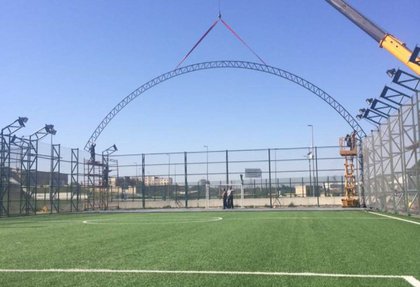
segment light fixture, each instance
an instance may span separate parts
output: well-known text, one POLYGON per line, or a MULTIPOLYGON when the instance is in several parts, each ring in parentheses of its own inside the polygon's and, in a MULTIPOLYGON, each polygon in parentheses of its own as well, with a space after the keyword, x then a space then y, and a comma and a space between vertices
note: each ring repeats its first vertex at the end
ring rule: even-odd
POLYGON ((50 124, 48 125, 47 123, 45 126, 45 131, 49 134, 55 135, 58 132, 54 129, 54 125, 50 124))
POLYGON ((10 124, 5 127, 1 129, 1 135, 11 135, 18 131, 20 129, 24 127, 25 127, 25 123, 29 120, 28 119, 27 117, 19 117, 19 118, 10 124))
POLYGON ((28 121, 28 118, 26 117, 19 117, 18 120, 17 120, 20 126, 21 127, 25 127, 25 123, 29 122, 28 121))
POLYGON ((395 69, 390 69, 386 71, 386 73, 390 78, 394 77, 394 76, 396 73, 396 69, 394 68, 395 69))

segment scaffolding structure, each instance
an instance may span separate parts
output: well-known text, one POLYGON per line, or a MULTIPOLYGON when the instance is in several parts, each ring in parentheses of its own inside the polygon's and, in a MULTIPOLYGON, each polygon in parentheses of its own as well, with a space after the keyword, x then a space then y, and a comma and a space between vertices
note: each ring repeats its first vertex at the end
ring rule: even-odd
POLYGON ((60 189, 61 185, 60 176, 61 147, 60 144, 53 144, 51 147, 51 169, 50 179, 51 177, 50 184, 50 212, 59 212, 60 208, 60 189))
POLYGON ((36 213, 37 205, 36 198, 37 200, 38 176, 38 140, 29 139, 28 141, 23 141, 22 149, 21 164, 21 175, 20 204, 20 213, 27 215, 36 213))
POLYGON ((81 195, 81 186, 79 180, 79 149, 75 148, 76 149, 71 149, 71 164, 70 185, 70 194, 71 192, 70 201, 70 211, 80 211, 81 195))
POLYGON ((354 159, 358 154, 358 149, 357 149, 355 133, 351 134, 353 135, 348 135, 344 138, 340 138, 340 154, 345 160, 344 166, 345 174, 344 172, 345 183, 344 187, 345 191, 345 198, 342 199, 342 207, 358 207, 360 204, 358 197, 357 199, 356 183, 355 168, 354 163, 354 159))
POLYGON ((101 204, 100 199, 102 195, 103 191, 102 179, 103 173, 103 163, 99 161, 93 160, 92 159, 85 160, 84 165, 85 169, 84 173, 87 179, 85 186, 86 186, 87 193, 85 202, 84 207, 85 210, 93 210, 101 208, 101 204))

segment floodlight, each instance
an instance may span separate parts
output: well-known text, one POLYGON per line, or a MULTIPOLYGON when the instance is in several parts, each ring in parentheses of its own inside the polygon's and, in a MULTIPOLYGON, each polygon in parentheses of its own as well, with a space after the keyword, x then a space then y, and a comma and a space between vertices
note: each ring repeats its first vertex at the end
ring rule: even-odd
POLYGON ((17 120, 20 126, 21 127, 25 127, 25 123, 29 122, 28 121, 28 118, 26 117, 19 117, 18 120, 17 120))
POLYGON ((386 73, 391 79, 396 73, 396 69, 394 68, 392 69, 390 69, 386 71, 386 73))
POLYGON ((393 78, 396 73, 396 69, 394 68, 395 69, 390 69, 386 71, 386 74, 391 78, 393 78))
POLYGON ((45 131, 50 134, 54 135, 58 132, 54 129, 54 125, 48 124, 50 125, 45 125, 45 131))
POLYGON ((370 98, 366 99, 366 101, 369 105, 373 103, 372 102, 375 100, 373 98, 370 98))

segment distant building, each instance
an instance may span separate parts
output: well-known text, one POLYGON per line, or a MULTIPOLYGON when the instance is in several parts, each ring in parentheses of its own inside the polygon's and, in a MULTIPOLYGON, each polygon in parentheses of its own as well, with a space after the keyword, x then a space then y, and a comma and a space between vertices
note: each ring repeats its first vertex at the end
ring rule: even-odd
MULTIPOLYGON (((117 186, 125 186, 126 189, 129 186, 134 186, 140 184, 142 181, 142 177, 122 177, 118 178, 114 177, 110 177, 109 180, 109 185, 114 187, 117 186)), ((145 186, 160 186, 171 185, 173 184, 173 180, 171 177, 167 178, 168 177, 149 176, 145 176, 144 178, 144 182, 145 186)))
MULTIPOLYGON (((173 181, 172 178, 168 177, 168 178, 163 177, 151 176, 147 176, 144 178, 144 182, 145 186, 159 186, 168 185, 172 185, 173 181)), ((141 183, 141 179, 140 177, 140 181, 141 183)))

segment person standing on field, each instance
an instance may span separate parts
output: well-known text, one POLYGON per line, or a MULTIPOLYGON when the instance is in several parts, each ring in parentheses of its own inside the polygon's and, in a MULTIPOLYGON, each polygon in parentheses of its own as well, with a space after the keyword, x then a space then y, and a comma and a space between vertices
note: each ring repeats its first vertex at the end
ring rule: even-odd
POLYGON ((227 193, 225 189, 223 189, 222 197, 223 203, 223 209, 226 209, 227 207, 227 199, 228 201, 227 193))
POLYGON ((232 208, 232 209, 234 208, 233 203, 233 192, 232 187, 229 187, 227 193, 227 202, 228 202, 227 204, 228 208, 232 208))

